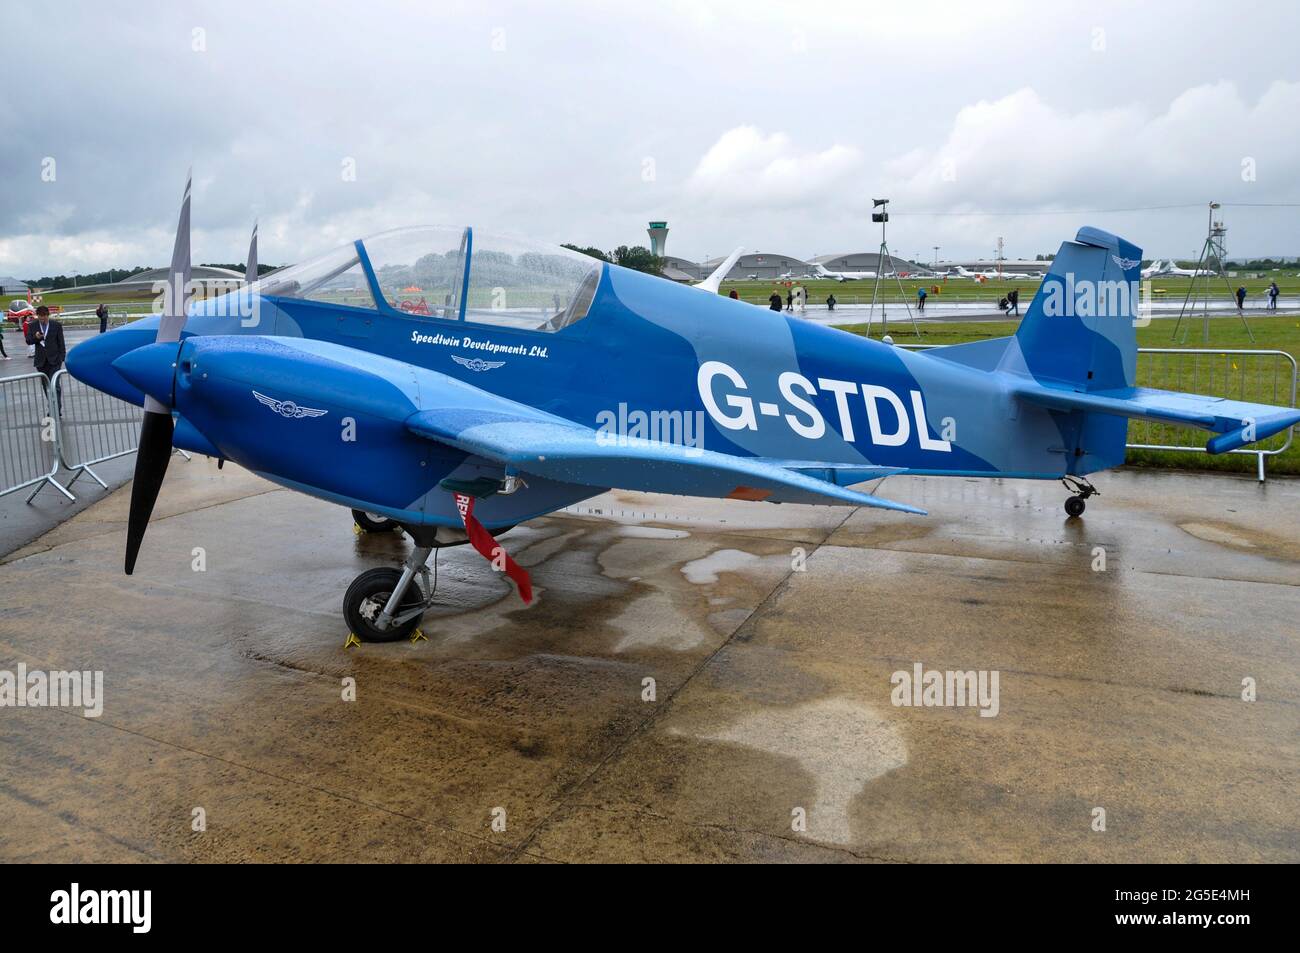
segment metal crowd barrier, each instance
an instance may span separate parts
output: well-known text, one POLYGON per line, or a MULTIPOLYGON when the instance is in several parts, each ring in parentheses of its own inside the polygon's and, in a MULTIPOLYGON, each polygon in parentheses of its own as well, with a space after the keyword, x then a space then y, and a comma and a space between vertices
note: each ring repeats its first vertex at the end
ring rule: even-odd
MULTIPOLYGON (((1165 348, 1139 348, 1135 386, 1202 394, 1246 402, 1295 407, 1297 399, 1297 360, 1286 351, 1261 349, 1165 348)), ((1126 448, 1151 450, 1207 453, 1203 431, 1150 421, 1130 420, 1126 448)), ((1266 480, 1265 459, 1286 452, 1292 445, 1295 427, 1247 447, 1228 452, 1256 456, 1258 481, 1266 480)), ((940 345, 898 343, 894 346, 912 350, 926 350, 940 345)))
MULTIPOLYGON (((35 486, 27 500, 29 504, 44 486, 52 485, 71 501, 77 500, 70 488, 84 472, 106 490, 108 485, 92 468, 100 463, 133 453, 137 448, 142 409, 97 390, 71 377, 66 370, 60 370, 49 380, 37 372, 0 380, 0 496, 30 486, 35 486), (72 474, 66 486, 55 479, 61 466, 72 474)), ((184 451, 175 450, 188 460, 192 457, 184 451)))
MULTIPOLYGON (((1137 372, 1137 386, 1205 394, 1230 400, 1295 407, 1297 396, 1297 362, 1291 354, 1282 350, 1186 348, 1140 348, 1137 372)), ((1139 449, 1196 452, 1207 452, 1200 431, 1157 422, 1132 420, 1130 424, 1128 448, 1139 449)), ((1256 456, 1258 481, 1266 479, 1266 458, 1284 453, 1292 446, 1294 431, 1293 427, 1246 448, 1234 449, 1230 453, 1256 456)))
POLYGON ((103 488, 108 486, 91 467, 136 451, 143 412, 141 408, 86 385, 69 375, 65 369, 54 374, 54 386, 62 391, 63 413, 59 423, 59 457, 63 466, 74 474, 67 484, 70 488, 84 472, 103 488))
POLYGON ((46 484, 53 485, 70 500, 75 500, 73 494, 55 479, 59 466, 58 437, 58 415, 51 409, 49 381, 42 373, 32 373, 0 379, 0 451, 0 496, 34 485, 27 502, 31 501, 46 484))

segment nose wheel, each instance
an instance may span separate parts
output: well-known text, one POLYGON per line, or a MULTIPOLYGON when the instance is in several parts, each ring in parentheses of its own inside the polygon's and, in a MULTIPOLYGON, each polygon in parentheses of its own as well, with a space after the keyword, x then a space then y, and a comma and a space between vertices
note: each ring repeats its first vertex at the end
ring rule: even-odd
POLYGON ((401 570, 389 567, 372 568, 356 577, 345 594, 343 611, 351 632, 363 642, 393 642, 408 636, 415 630, 432 598, 434 584, 429 584, 427 562, 433 547, 416 546, 408 556, 401 570), (428 595, 415 580, 416 575, 425 576, 428 595))
POLYGON ((1070 518, 1080 517, 1086 509, 1086 500, 1093 495, 1099 495, 1099 491, 1088 481, 1082 477, 1069 476, 1061 478, 1063 485, 1074 494, 1066 499, 1063 507, 1070 518))
POLYGON ((363 642, 393 642, 409 636, 420 623, 425 605, 425 597, 418 584, 413 581, 408 583, 397 604, 397 613, 384 629, 379 627, 379 620, 401 581, 402 571, 389 567, 370 569, 358 576, 349 587, 344 597, 344 615, 350 630, 363 642))

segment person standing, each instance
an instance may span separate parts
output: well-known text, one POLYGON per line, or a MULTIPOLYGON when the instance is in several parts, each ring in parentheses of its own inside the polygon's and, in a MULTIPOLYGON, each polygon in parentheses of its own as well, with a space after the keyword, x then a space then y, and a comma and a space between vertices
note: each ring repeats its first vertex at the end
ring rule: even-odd
POLYGON ((918 311, 924 312, 928 293, 925 286, 917 287, 918 311))
POLYGON ((769 306, 771 310, 779 312, 783 310, 782 299, 779 291, 774 289, 769 298, 769 306))
POLYGON ((826 301, 828 311, 834 311, 837 302, 833 292, 828 294, 826 301))
POLYGON ((787 289, 785 301, 786 311, 793 311, 793 289, 788 287, 787 289))
POLYGON ((1015 313, 1019 317, 1018 304, 1019 293, 1018 289, 1012 289, 1007 296, 1008 305, 1007 314, 1015 313))
POLYGON ((1244 308, 1244 302, 1247 295, 1247 292, 1244 286, 1239 286, 1235 294, 1239 313, 1243 312, 1244 308))
MULTIPOLYGON (((34 346, 34 368, 49 380, 61 369, 66 357, 66 350, 63 327, 59 321, 52 320, 47 306, 41 305, 36 310, 36 321, 28 326, 27 342, 34 346)), ((56 397, 59 415, 62 413, 61 390, 56 389, 56 397)))
POLYGON ((4 332, 7 328, 8 320, 6 316, 0 315, 0 359, 7 361, 11 359, 4 347, 4 332))
POLYGON ((1272 311, 1276 311, 1277 307, 1277 300, 1279 293, 1279 288, 1276 281, 1272 281, 1268 289, 1268 310, 1272 311))
POLYGON ((106 332, 108 322, 109 312, 105 304, 100 303, 96 309, 95 313, 99 320, 99 333, 102 334, 106 332))

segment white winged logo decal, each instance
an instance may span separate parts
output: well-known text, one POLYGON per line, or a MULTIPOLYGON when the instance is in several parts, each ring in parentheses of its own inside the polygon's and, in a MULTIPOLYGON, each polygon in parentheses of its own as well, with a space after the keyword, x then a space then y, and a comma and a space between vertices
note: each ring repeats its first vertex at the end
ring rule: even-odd
POLYGON ((1122 258, 1116 255, 1112 255, 1112 259, 1122 270, 1126 271, 1132 269, 1140 264, 1140 260, 1122 258))
POLYGON ((279 415, 288 419, 313 418, 325 415, 327 411, 323 409, 316 409, 299 406, 294 401, 282 401, 269 397, 254 390, 251 392, 258 401, 270 408, 279 415))
POLYGON ((452 360, 470 370, 477 372, 481 372, 494 369, 503 365, 507 362, 501 361, 487 361, 476 357, 471 359, 455 355, 450 355, 452 360))

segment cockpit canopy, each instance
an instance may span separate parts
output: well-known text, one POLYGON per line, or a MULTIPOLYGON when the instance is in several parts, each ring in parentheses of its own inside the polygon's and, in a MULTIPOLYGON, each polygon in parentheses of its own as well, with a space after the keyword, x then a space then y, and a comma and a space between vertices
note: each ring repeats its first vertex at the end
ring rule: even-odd
POLYGON ((261 295, 323 302, 351 307, 397 311, 414 318, 431 318, 554 332, 586 316, 602 275, 603 263, 581 253, 519 238, 475 233, 471 228, 415 227, 387 231, 269 275, 255 283, 250 290, 261 295))

